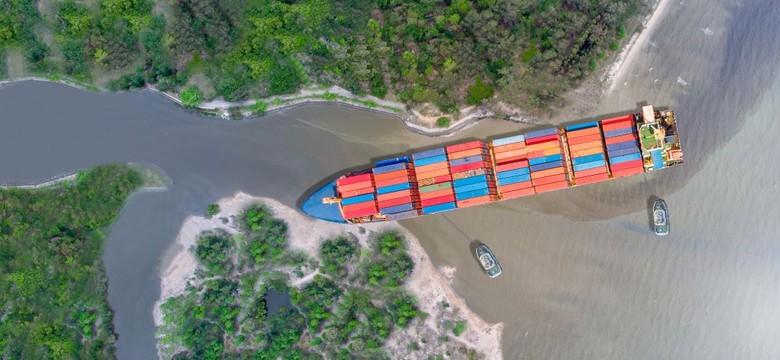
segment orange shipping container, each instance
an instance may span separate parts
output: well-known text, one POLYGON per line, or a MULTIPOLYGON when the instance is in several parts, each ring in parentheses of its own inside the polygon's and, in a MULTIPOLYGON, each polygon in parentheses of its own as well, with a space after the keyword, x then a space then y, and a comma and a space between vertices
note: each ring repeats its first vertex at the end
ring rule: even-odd
POLYGON ((595 147, 601 147, 602 145, 601 141, 597 141, 592 141, 592 142, 575 145, 569 147, 570 152, 583 150, 588 149, 595 147))
POLYGON ((440 190, 432 191, 420 194, 420 199, 423 200, 431 199, 445 196, 453 194, 453 192, 452 188, 448 188, 440 190))
POLYGON ((361 189, 350 191, 345 192, 341 192, 341 197, 344 198, 352 197, 366 194, 375 192, 373 187, 366 187, 361 189))
POLYGON ((498 153, 507 151, 525 149, 525 144, 522 142, 518 143, 515 143, 503 145, 498 146, 494 147, 494 153, 498 153))
POLYGON ((450 173, 450 169, 446 168, 445 169, 441 169, 429 171, 421 173, 417 173, 416 176, 417 179, 422 179, 433 178, 439 176, 449 175, 450 173))
POLYGON ((532 187, 528 187, 530 188, 527 188, 516 190, 506 192, 502 192, 502 198, 505 199, 512 199, 534 194, 536 193, 536 190, 532 187))
POLYGON ((581 157, 589 155, 598 154, 603 152, 602 148, 603 147, 599 146, 598 147, 594 147, 586 149, 574 151, 570 151, 570 156, 573 158, 581 157))
POLYGON ((393 178, 406 175, 410 172, 406 169, 402 169, 400 170, 390 171, 390 172, 379 174, 374 175, 374 179, 376 182, 393 178))
POLYGON ((517 149, 519 150, 515 150, 498 153, 495 154, 495 159, 504 159, 512 157, 521 156, 526 155, 526 150, 524 149, 517 149))
POLYGON ((369 187, 373 187, 373 183, 369 181, 365 182, 351 184, 339 186, 339 191, 341 192, 345 192, 363 189, 369 187))
POLYGON ((535 186, 536 193, 540 193, 557 190, 566 188, 568 187, 568 183, 564 181, 562 182, 551 183, 539 186, 535 186))
POLYGON ((411 192, 409 189, 405 190, 389 193, 378 195, 376 197, 378 201, 384 201, 384 200, 396 198, 404 196, 411 196, 411 192))
POLYGON ((574 174, 576 180, 577 179, 581 177, 585 177, 603 173, 606 173, 606 166, 601 166, 603 167, 599 167, 585 170, 577 171, 576 170, 574 174))
POLYGON ((526 181, 524 182, 518 183, 500 186, 499 189, 502 193, 514 191, 528 188, 532 188, 532 184, 531 181, 526 181))
POLYGON ((598 134, 600 133, 600 129, 597 127, 592 127, 586 129, 571 131, 573 132, 567 132, 567 137, 570 139, 589 135, 598 134))
POLYGON ((565 168, 563 167, 556 167, 558 168, 553 168, 540 171, 532 172, 531 173, 531 177, 533 180, 538 179, 540 179, 544 177, 562 174, 566 173, 565 172, 565 168))
POLYGON ((562 181, 566 181, 566 175, 564 174, 561 174, 557 175, 549 176, 541 178, 533 179, 532 178, 532 182, 534 186, 534 187, 551 183, 562 181))
POLYGON ((628 176, 636 174, 639 174, 644 172, 644 168, 642 167, 633 167, 635 168, 630 168, 622 170, 614 171, 612 173, 613 178, 628 176))
POLYGON ((473 148, 475 149, 471 149, 450 153, 448 154, 448 158, 450 161, 454 159, 466 158, 467 157, 479 155, 486 154, 485 150, 482 148, 473 148))
POLYGON ((592 134, 594 135, 590 135, 571 139, 570 138, 568 142, 570 146, 594 141, 601 140, 601 135, 599 134, 592 134))
POLYGON ((621 121, 616 123, 608 124, 602 124, 602 129, 606 132, 621 129, 634 127, 634 122, 632 121, 621 121))
POLYGON ((425 172, 435 170, 444 169, 449 167, 448 163, 445 161, 446 162, 441 162, 427 165, 421 166, 415 168, 415 172, 419 174, 425 172))
POLYGON ((548 142, 547 142, 531 145, 526 146, 526 149, 529 153, 534 151, 543 150, 551 148, 555 148, 560 147, 560 141, 556 140, 548 142))
POLYGON ((485 204, 490 202, 494 200, 493 199, 491 195, 485 195, 487 196, 476 197, 474 198, 457 201, 456 204, 458 208, 462 208, 472 206, 485 204))

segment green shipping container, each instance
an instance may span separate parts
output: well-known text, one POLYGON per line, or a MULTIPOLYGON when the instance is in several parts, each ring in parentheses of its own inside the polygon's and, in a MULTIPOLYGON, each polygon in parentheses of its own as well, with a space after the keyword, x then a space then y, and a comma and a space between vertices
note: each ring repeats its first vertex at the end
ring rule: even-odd
POLYGON ((419 189, 420 194, 421 193, 425 193, 433 191, 441 190, 450 188, 452 187, 451 182, 446 182, 442 183, 436 184, 420 187, 419 189))

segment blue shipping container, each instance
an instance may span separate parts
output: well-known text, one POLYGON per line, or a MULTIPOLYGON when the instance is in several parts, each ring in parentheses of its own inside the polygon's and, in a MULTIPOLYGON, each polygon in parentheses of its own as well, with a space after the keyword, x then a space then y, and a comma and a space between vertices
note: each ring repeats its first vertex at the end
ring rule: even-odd
POLYGON ((372 201, 376 198, 375 197, 373 193, 368 193, 370 194, 366 194, 347 198, 342 199, 342 205, 350 205, 364 202, 368 201, 372 201))
POLYGON ((555 162, 550 162, 537 165, 533 165, 529 167, 532 172, 550 169, 558 167, 563 166, 563 162, 561 161, 553 161, 555 162))
POLYGON ((638 148, 634 147, 628 147, 630 148, 619 149, 614 151, 610 151, 608 152, 609 156, 613 158, 616 157, 635 153, 639 153, 640 151, 638 148))
POLYGON ((563 158, 561 154, 554 154, 548 156, 530 159, 529 160, 529 164, 532 165, 537 165, 554 161, 559 161, 563 158))
POLYGON ((599 153, 600 154, 595 154, 579 157, 572 160, 573 165, 576 165, 588 163, 599 160, 604 160, 603 154, 599 153))
POLYGON ((402 157, 397 157, 399 158, 381 160, 377 162, 376 162, 375 166, 378 167, 383 167, 383 166, 395 164, 405 162, 409 162, 410 160, 408 156, 404 156, 402 157))
POLYGON ((634 127, 630 127, 628 128, 623 128, 609 131, 605 132, 605 137, 608 138, 635 133, 635 129, 634 127))
POLYGON ((589 122, 571 125, 566 127, 567 132, 568 131, 572 131, 590 128, 593 127, 598 126, 598 121, 591 121, 593 122, 589 122))
POLYGON ((521 135, 512 136, 493 140, 492 142, 493 146, 498 146, 517 143, 524 142, 525 138, 525 136, 521 134, 521 135))
POLYGON ((376 192, 378 194, 383 194, 390 193, 403 190, 410 189, 410 184, 408 183, 400 183, 402 184, 398 184, 382 187, 377 189, 376 192))
POLYGON ((399 213, 411 210, 413 209, 413 205, 410 203, 406 203, 408 204, 403 204, 395 206, 385 208, 380 210, 380 213, 384 214, 388 214, 399 213))
POLYGON ((488 185, 487 182, 480 182, 482 183, 478 183, 460 186, 453 188, 457 196, 458 193, 462 193, 483 189, 487 189, 488 185))
POLYGON ((439 155, 435 156, 421 159, 415 159, 414 162, 415 166, 421 166, 433 164, 447 161, 447 159, 446 155, 439 155))
POLYGON ((449 203, 445 203, 427 207, 422 208, 422 213, 425 214, 431 214, 444 211, 451 210, 456 208, 456 206, 455 202, 447 202, 449 203))
POLYGON ((398 170, 405 169, 407 165, 406 164, 406 163, 401 162, 403 163, 398 163, 390 165, 385 165, 380 167, 376 167, 371 170, 375 174, 380 174, 398 170))
POLYGON ((530 174, 523 174, 525 175, 521 175, 507 178, 501 179, 498 180, 498 184, 502 186, 529 181, 531 180, 530 174))
POLYGON ((479 176, 475 176, 459 179, 454 180, 453 183, 455 187, 472 184, 480 182, 484 182, 487 181, 486 175, 477 175, 479 176))
POLYGON ((518 168, 520 169, 516 169, 507 171, 499 172, 497 178, 501 179, 518 176, 521 175, 525 175, 530 173, 530 170, 527 168, 518 168))
POLYGON ((541 137, 556 134, 558 130, 557 128, 547 128, 549 129, 545 129, 533 131, 526 133, 525 134, 525 138, 528 139, 538 138, 541 137))
POLYGON ((438 149, 433 149, 425 151, 419 152, 413 154, 413 158, 416 160, 445 154, 445 148, 436 148, 438 149))
POLYGON ((611 164, 617 164, 630 161, 643 159, 642 158, 641 154, 637 153, 636 154, 632 154, 620 156, 608 159, 611 164))
POLYGON ((638 143, 634 140, 631 140, 619 143, 606 146, 608 151, 612 151, 630 147, 637 147, 638 149, 638 143))
POLYGON ((573 166, 574 171, 581 171, 605 166, 605 164, 604 160, 599 160, 591 162, 577 165, 573 166))
POLYGON ((473 198, 483 196, 489 195, 490 193, 488 189, 479 189, 481 190, 477 190, 458 194, 456 192, 456 200, 459 201, 473 198))
POLYGON ((482 155, 476 155, 474 156, 452 160, 450 162, 450 166, 455 166, 473 163, 475 162, 479 162, 484 160, 484 156, 482 155))

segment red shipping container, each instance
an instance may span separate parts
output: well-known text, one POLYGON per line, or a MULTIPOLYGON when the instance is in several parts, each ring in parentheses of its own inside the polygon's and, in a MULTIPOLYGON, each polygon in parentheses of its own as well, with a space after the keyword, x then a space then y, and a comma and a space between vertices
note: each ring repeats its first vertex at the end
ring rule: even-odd
POLYGON ((496 164, 506 164, 519 161, 527 161, 527 156, 525 155, 521 155, 523 156, 519 156, 497 160, 496 159, 496 164))
POLYGON ((337 185, 341 186, 368 181, 372 180, 372 174, 368 173, 364 174, 358 175, 342 178, 337 180, 337 185))
POLYGON ((475 170, 480 168, 484 168, 488 166, 488 164, 484 162, 474 162, 474 163, 459 165, 451 167, 450 172, 451 174, 455 174, 471 170, 475 170))
POLYGON ((366 216, 371 215, 377 214, 378 212, 376 208, 373 209, 369 208, 364 208, 366 209, 362 209, 346 212, 348 211, 344 211, 343 215, 345 219, 357 218, 366 216))
POLYGON ((373 179, 376 182, 389 179, 394 178, 408 174, 410 171, 407 169, 403 169, 399 170, 391 171, 390 172, 379 174, 375 174, 373 179))
POLYGON ((453 145, 446 147, 446 151, 448 154, 460 151, 477 148, 484 148, 484 142, 482 141, 476 140, 478 141, 473 141, 465 143, 453 145))
POLYGON ((539 179, 544 177, 562 174, 564 174, 566 171, 564 167, 556 167, 558 168, 554 168, 533 172, 531 172, 531 178, 534 179, 539 179))
POLYGON ((630 128, 634 126, 633 122, 621 122, 619 123, 614 123, 602 126, 603 130, 605 134, 610 131, 618 130, 623 129, 630 128))
POLYGON ((528 145, 526 147, 527 152, 531 152, 540 150, 544 150, 552 148, 558 148, 560 147, 560 143, 561 142, 556 139, 555 141, 550 141, 543 143, 528 145))
POLYGON ((606 142, 605 140, 606 145, 610 145, 617 144, 622 142, 633 141, 637 143, 637 148, 638 146, 638 138, 633 134, 625 134, 627 135, 623 135, 615 137, 610 138, 606 138, 606 142))
POLYGON ((401 176, 403 177, 398 177, 391 179, 376 182, 375 187, 379 188, 387 186, 394 185, 402 183, 406 183, 410 182, 409 178, 406 176, 401 176))
POLYGON ((432 206, 455 201, 455 194, 450 194, 452 195, 448 195, 429 199, 424 200, 423 199, 421 203, 422 207, 432 206))
POLYGON ((384 201, 384 200, 396 198, 406 196, 411 196, 411 191, 407 189, 408 190, 404 190, 390 193, 382 194, 376 196, 378 202, 379 201, 384 201))
POLYGON ((434 178, 434 184, 439 183, 450 181, 452 181, 452 179, 451 175, 445 175, 443 176, 438 176, 434 178))
POLYGON ((556 134, 549 135, 531 139, 526 139, 525 142, 527 146, 530 145, 538 144, 555 140, 559 140, 559 136, 556 132, 556 134))
POLYGON ((644 173, 644 168, 642 167, 633 167, 635 168, 630 168, 622 170, 617 171, 613 171, 612 174, 613 178, 623 177, 637 174, 644 173))
POLYGON ((590 135, 596 134, 600 134, 600 129, 597 127, 594 127, 590 128, 578 130, 567 132, 567 138, 571 139, 574 138, 590 135))
POLYGON ((343 206, 342 207, 343 211, 345 212, 349 212, 358 210, 368 208, 374 209, 374 212, 376 212, 376 203, 373 201, 369 201, 361 203, 360 203, 343 206))
POLYGON ((533 187, 529 187, 527 188, 504 192, 502 192, 502 198, 504 199, 508 199, 517 198, 529 195, 532 195, 536 193, 536 191, 533 187))
POLYGON ((494 153, 506 152, 507 151, 518 150, 525 149, 525 145, 522 141, 518 143, 514 143, 497 146, 494 147, 494 153))
POLYGON ((558 182, 546 184, 545 185, 535 186, 536 193, 541 193, 546 192, 563 189, 568 187, 568 182, 564 181, 562 182, 558 182))
POLYGON ((566 181, 566 174, 557 174, 559 175, 554 175, 540 178, 536 179, 532 179, 532 183, 534 187, 551 183, 563 181, 566 181))
POLYGON ((452 188, 448 188, 446 189, 432 191, 424 193, 420 193, 420 197, 422 200, 426 200, 436 198, 453 194, 453 192, 452 188))
POLYGON ((496 170, 499 172, 510 170, 516 170, 514 169, 524 168, 529 166, 529 164, 527 160, 521 160, 513 162, 499 165, 497 165, 496 170))
POLYGON ((455 205, 459 208, 461 208, 479 205, 485 204, 493 201, 493 198, 491 195, 489 195, 478 197, 457 201, 455 205))
POLYGON ((569 146, 581 144, 596 141, 600 141, 602 137, 601 136, 600 134, 592 134, 594 135, 589 135, 576 138, 570 138, 568 142, 569 146))
POLYGON ((356 183, 340 186, 338 188, 340 193, 341 192, 345 192, 363 189, 369 187, 373 187, 373 183, 369 181, 366 182, 356 183))
POLYGON ((583 185, 596 182, 608 180, 609 177, 607 173, 604 173, 600 174, 588 176, 575 178, 577 179, 576 180, 577 185, 583 185))
POLYGON ((599 174, 608 172, 605 166, 601 167, 593 168, 585 170, 577 171, 575 171, 574 176, 575 174, 575 179, 577 179, 581 177, 585 177, 599 174))
POLYGON ((503 185, 499 187, 499 188, 502 193, 506 192, 519 190, 533 187, 531 181, 526 181, 524 182, 516 183, 507 185, 503 185))
POLYGON ((602 147, 602 144, 600 140, 596 140, 598 141, 594 141, 586 143, 575 145, 570 145, 569 150, 571 152, 583 150, 588 149, 595 147, 602 147))
POLYGON ((412 200, 410 196, 406 196, 402 197, 391 199, 380 201, 378 202, 378 206, 381 210, 382 209, 394 206, 410 203, 412 202, 412 200))
POLYGON ((343 192, 341 192, 341 197, 344 198, 352 197, 366 194, 375 192, 373 187, 367 187, 361 189, 343 192))
POLYGON ((447 168, 449 167, 449 164, 445 161, 441 162, 422 166, 417 167, 414 169, 417 173, 436 170, 447 168))
POLYGON ((473 148, 475 149, 471 149, 450 153, 448 153, 448 159, 451 161, 455 159, 465 158, 468 157, 480 155, 486 155, 487 151, 483 148, 473 148))
POLYGON ((601 123, 604 124, 609 124, 624 121, 633 121, 634 117, 633 114, 626 114, 628 115, 623 115, 616 117, 602 120, 601 123))
POLYGON ((637 159, 639 160, 634 160, 616 164, 610 164, 610 167, 613 172, 630 168, 638 167, 643 168, 643 160, 641 159, 637 159))

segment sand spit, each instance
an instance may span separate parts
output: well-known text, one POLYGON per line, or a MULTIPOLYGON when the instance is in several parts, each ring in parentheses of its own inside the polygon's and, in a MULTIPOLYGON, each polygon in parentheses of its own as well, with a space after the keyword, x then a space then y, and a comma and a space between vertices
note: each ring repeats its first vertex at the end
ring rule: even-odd
MULTIPOLYGON (((407 240, 409 254, 416 265, 406 284, 407 289, 418 299, 420 308, 428 314, 426 320, 403 331, 395 331, 386 344, 388 352, 396 355, 405 354, 412 357, 428 357, 425 350, 438 351, 442 348, 435 340, 446 335, 453 341, 476 350, 479 354, 479 358, 502 359, 501 346, 502 323, 489 324, 468 308, 464 299, 459 296, 450 285, 455 268, 436 269, 417 239, 397 224, 371 224, 364 226, 344 225, 316 220, 305 215, 272 199, 255 197, 239 192, 233 197, 219 200, 220 212, 210 219, 200 216, 190 216, 184 222, 176 240, 178 249, 161 272, 161 295, 154 309, 155 326, 162 326, 160 306, 167 299, 183 293, 186 286, 193 278, 198 263, 189 249, 194 246, 198 235, 203 231, 221 228, 236 234, 237 228, 234 219, 245 208, 251 204, 260 202, 272 209, 275 216, 287 222, 289 227, 288 243, 291 248, 304 251, 313 257, 317 257, 321 240, 348 233, 354 235, 363 246, 367 246, 368 240, 373 232, 385 230, 394 230, 403 234, 407 240), (452 333, 438 326, 445 320, 466 320, 468 330, 456 338, 452 333), (411 354, 405 339, 414 338, 428 338, 434 340, 422 345, 423 350, 411 354)), ((314 275, 306 274, 303 278, 293 281, 293 286, 300 286, 314 275)))

